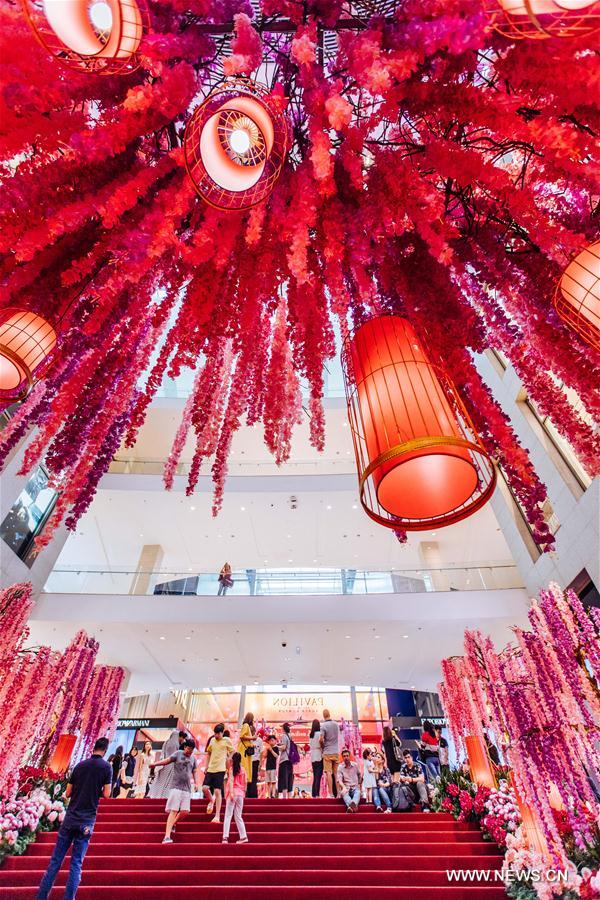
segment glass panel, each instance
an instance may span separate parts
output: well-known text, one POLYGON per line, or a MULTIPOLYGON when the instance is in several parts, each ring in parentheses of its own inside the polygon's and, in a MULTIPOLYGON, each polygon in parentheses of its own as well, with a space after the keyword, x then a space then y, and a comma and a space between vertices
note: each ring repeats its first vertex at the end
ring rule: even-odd
POLYGON ((4 541, 30 569, 33 564, 37 555, 34 545, 34 538, 41 532, 58 496, 57 492, 48 486, 48 475, 41 465, 27 481, 25 486, 0 526, 0 536, 4 541))

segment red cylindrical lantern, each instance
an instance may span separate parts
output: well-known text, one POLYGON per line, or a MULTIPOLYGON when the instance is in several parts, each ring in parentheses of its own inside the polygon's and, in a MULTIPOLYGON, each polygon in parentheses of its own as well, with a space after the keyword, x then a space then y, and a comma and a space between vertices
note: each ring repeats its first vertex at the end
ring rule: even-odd
POLYGON ((45 319, 33 312, 14 308, 0 312, 0 401, 11 402, 23 399, 31 389, 35 376, 43 366, 56 343, 56 331, 45 319))
POLYGON ((600 28, 600 0, 483 0, 486 9, 490 16, 494 28, 510 38, 544 39, 550 37, 572 37, 589 35, 600 28))
POLYGON ((246 209, 260 202, 270 193, 279 176, 287 155, 289 140, 289 129, 279 98, 275 98, 263 87, 242 79, 228 79, 207 97, 194 113, 186 129, 184 141, 185 162, 188 173, 199 195, 212 206, 221 209, 246 209))
POLYGON ((495 486, 495 470, 456 392, 442 369, 431 362, 409 322, 397 316, 388 315, 367 320, 345 343, 342 354, 349 415, 358 467, 361 502, 369 516, 379 523, 395 529, 420 530, 451 524, 470 515, 489 499, 495 486))
POLYGON ((148 28, 148 14, 145 0, 22 0, 22 4, 31 27, 44 48, 64 64, 74 68, 87 70, 96 73, 113 75, 127 73, 135 70, 139 63, 137 53, 143 34, 148 28))
POLYGON ((590 344, 596 349, 600 351, 600 239, 582 251, 572 259, 562 275, 554 296, 554 304, 558 314, 590 344))

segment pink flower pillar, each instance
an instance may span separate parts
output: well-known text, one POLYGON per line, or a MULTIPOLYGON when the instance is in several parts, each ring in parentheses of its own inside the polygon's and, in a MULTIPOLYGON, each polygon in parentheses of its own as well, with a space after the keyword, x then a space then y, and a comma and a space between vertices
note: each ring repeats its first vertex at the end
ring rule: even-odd
POLYGON ((550 802, 551 789, 557 791, 577 842, 582 846, 592 839, 590 828, 590 810, 596 818, 600 809, 589 784, 588 773, 600 770, 599 736, 600 704, 597 681, 600 670, 600 646, 597 621, 588 615, 576 595, 569 591, 565 593, 554 583, 532 605, 529 614, 532 630, 515 629, 517 645, 497 653, 489 639, 476 632, 465 632, 465 657, 443 661, 445 682, 440 688, 453 737, 460 746, 470 728, 490 727, 510 764, 518 793, 541 827, 549 853, 555 863, 566 864, 565 853, 550 802))
POLYGON ((32 587, 30 583, 20 583, 0 591, 0 678, 5 666, 10 666, 16 653, 21 649, 28 635, 28 631, 26 625, 34 603, 32 599, 32 587))

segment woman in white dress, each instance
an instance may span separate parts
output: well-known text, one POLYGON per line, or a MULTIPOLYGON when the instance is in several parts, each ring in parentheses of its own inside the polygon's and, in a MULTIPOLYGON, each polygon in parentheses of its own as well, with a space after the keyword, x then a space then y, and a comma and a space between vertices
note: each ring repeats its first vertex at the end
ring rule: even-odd
POLYGON ((134 777, 134 794, 136 799, 142 799, 145 797, 148 783, 151 773, 150 766, 153 761, 153 752, 151 742, 147 740, 144 744, 143 750, 138 755, 134 777))
POLYGON ((372 796, 373 788, 377 787, 377 784, 374 772, 374 764, 372 760, 372 753, 368 748, 363 751, 363 789, 365 792, 367 803, 372 803, 372 796))

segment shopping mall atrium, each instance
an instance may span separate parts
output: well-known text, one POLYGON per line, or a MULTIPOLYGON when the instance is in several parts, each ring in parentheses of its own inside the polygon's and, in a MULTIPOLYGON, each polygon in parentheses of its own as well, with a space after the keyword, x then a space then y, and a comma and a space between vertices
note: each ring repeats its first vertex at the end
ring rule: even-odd
POLYGON ((600 317, 598 0, 6 0, 1 18, 0 173, 0 900, 258 897, 273 889, 294 898, 405 896, 539 900, 600 897, 600 317), (97 789, 81 779, 110 772, 97 789))

